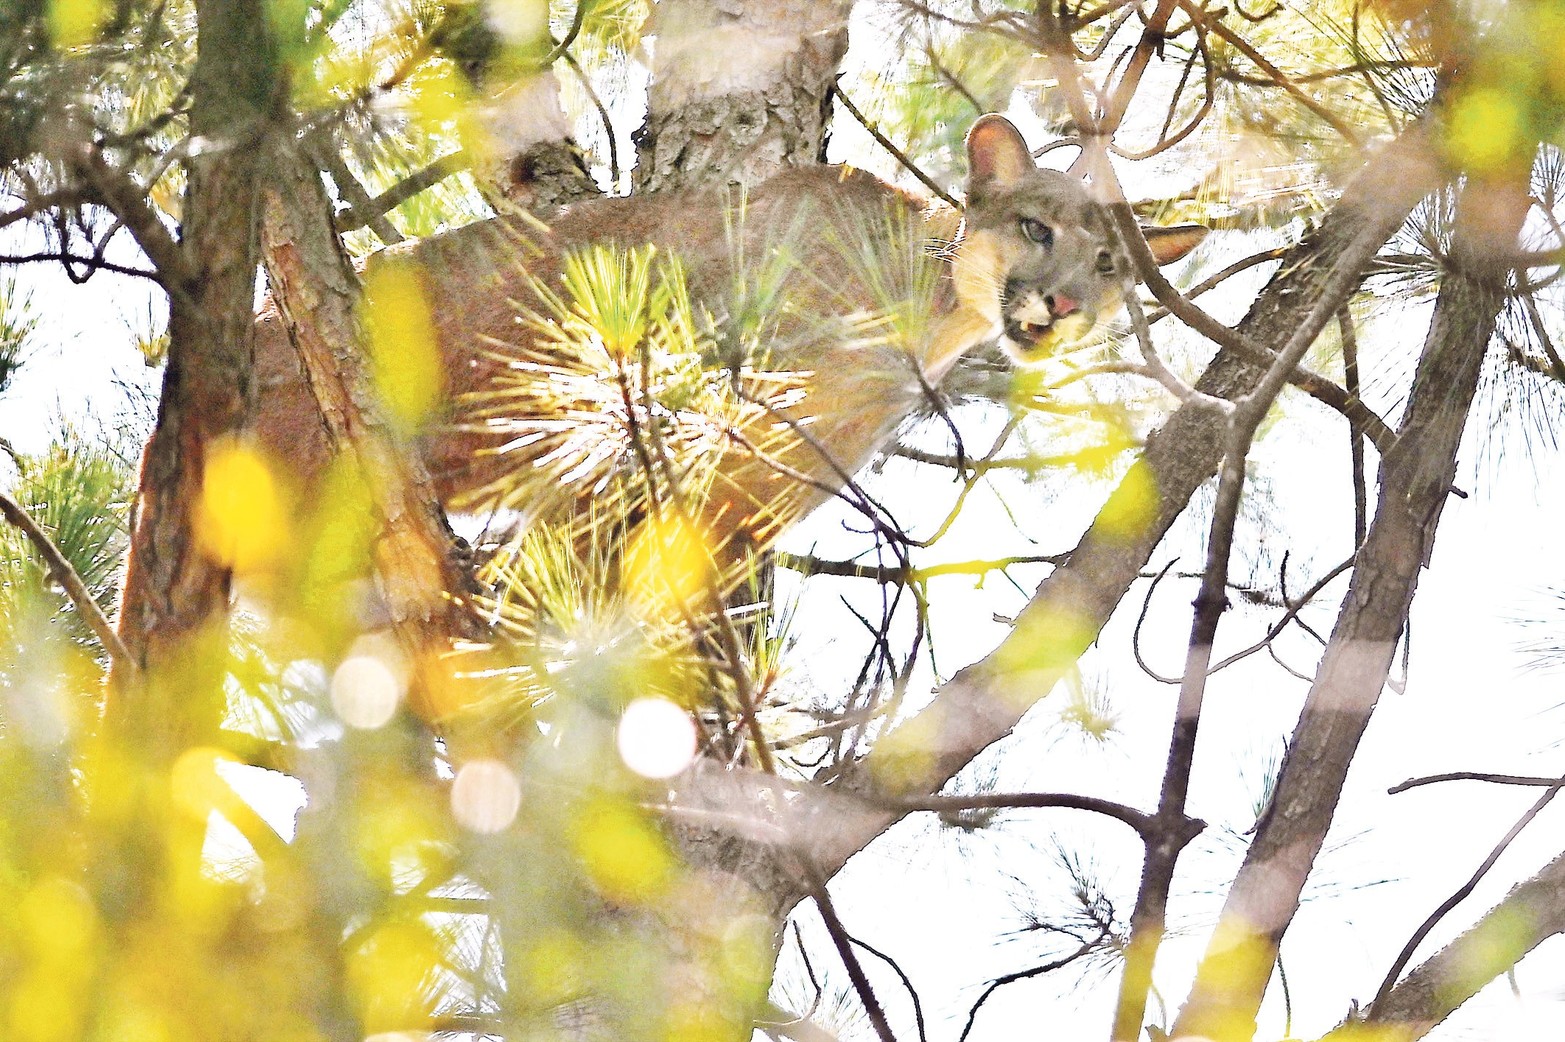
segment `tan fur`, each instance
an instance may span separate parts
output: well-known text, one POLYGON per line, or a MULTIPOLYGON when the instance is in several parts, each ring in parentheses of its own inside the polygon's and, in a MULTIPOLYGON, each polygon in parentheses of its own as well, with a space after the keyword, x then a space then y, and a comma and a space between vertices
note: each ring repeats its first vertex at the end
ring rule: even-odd
MULTIPOLYGON (((726 437, 703 516, 721 540, 764 546, 865 462, 964 352, 1008 329, 1011 352, 1025 360, 1087 335, 1118 302, 1121 278, 1094 271, 1097 255, 1112 248, 1103 223, 1079 184, 1059 173, 1036 170, 1016 130, 999 117, 984 117, 971 132, 970 151, 975 178, 960 233, 956 217, 853 169, 821 167, 780 174, 743 198, 712 193, 607 199, 571 207, 544 231, 520 219, 499 218, 384 251, 370 265, 413 260, 421 269, 448 382, 449 411, 422 446, 445 502, 472 510, 507 504, 504 491, 552 464, 544 449, 570 434, 570 425, 548 416, 493 417, 481 425, 471 421, 487 394, 534 371, 517 360, 534 357, 539 343, 522 316, 539 308, 534 280, 557 289, 565 255, 587 244, 652 245, 684 262, 692 295, 715 315, 725 315, 736 277, 735 245, 742 244, 747 276, 780 251, 793 258, 773 324, 769 357, 751 359, 747 378, 757 387, 783 390, 772 413, 751 411, 726 437), (1050 221, 1054 248, 1044 252, 1017 229, 1023 217, 1050 221), (875 324, 889 305, 911 304, 917 321, 875 324), (1076 302, 1077 312, 1056 318, 1039 309, 1054 295, 1076 302), (900 279, 913 299, 888 302, 884 293, 900 279), (867 270, 865 254, 901 275, 883 278, 867 270)), ((262 384, 259 439, 310 481, 330 457, 325 433, 278 316, 266 313, 259 326, 258 363, 262 384)), ((579 511, 603 489, 546 489, 532 500, 555 498, 559 510, 579 511)))

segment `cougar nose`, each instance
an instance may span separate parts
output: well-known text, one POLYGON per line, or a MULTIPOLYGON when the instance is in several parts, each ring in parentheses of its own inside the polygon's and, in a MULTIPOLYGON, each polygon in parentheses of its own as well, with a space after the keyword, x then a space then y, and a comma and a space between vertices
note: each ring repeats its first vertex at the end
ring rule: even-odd
POLYGON ((1079 310, 1078 302, 1066 296, 1057 294, 1045 296, 1045 303, 1054 318, 1063 318, 1079 310))

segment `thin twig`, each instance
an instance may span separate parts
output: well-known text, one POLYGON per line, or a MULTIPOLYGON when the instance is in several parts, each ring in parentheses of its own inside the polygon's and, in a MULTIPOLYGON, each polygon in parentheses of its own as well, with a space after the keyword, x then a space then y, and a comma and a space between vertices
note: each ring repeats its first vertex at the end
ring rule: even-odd
MULTIPOLYGON (((1354 499, 1354 547, 1362 545, 1367 531, 1368 517, 1368 502, 1364 445, 1364 433, 1360 424, 1350 420, 1349 431, 1350 462, 1354 499)), ((1345 387, 1352 401, 1360 401, 1362 386, 1360 378, 1357 336, 1350 308, 1345 302, 1337 316, 1343 354, 1345 387)))
POLYGON ((900 149, 875 127, 853 103, 838 84, 833 90, 837 99, 871 136, 874 140, 894 156, 902 166, 915 176, 921 183, 937 196, 959 212, 962 208, 961 204, 925 173, 900 149))
POLYGON ((1059 565, 1068 559, 1068 554, 1019 555, 1002 558, 949 562, 923 566, 865 564, 853 561, 823 559, 811 554, 793 554, 781 553, 778 562, 782 566, 807 574, 871 579, 879 583, 894 584, 921 583, 931 578, 945 576, 981 576, 994 571, 1003 571, 1016 565, 1037 564, 1059 565))
MULTIPOLYGON (((98 149, 89 142, 84 142, 74 150, 70 164, 89 186, 94 200, 100 203, 118 218, 132 234, 141 250, 151 262, 166 286, 183 287, 187 277, 187 268, 180 245, 148 201, 144 189, 128 173, 111 167, 98 149)), ((100 263, 103 270, 118 270, 107 263, 100 263)), ((125 273, 144 274, 139 271, 126 270, 125 273)))
POLYGON ((142 269, 116 263, 94 256, 84 256, 61 250, 51 251, 42 251, 26 254, 0 254, 0 264, 18 264, 53 261, 68 264, 80 264, 93 271, 103 271, 124 275, 144 278, 164 286, 169 286, 162 269, 142 269))
POLYGON ((1012 972, 995 979, 988 985, 971 1007, 967 1021, 957 1041, 965 1042, 972 1030, 979 1010, 992 994, 1000 988, 1014 982, 1048 973, 1061 968, 1090 954, 1100 946, 1107 935, 1106 930, 1103 935, 1083 943, 1075 952, 1044 964, 1024 970, 1012 972))
POLYGON ((1356 148, 1363 148, 1363 138, 1347 123, 1299 87, 1295 81, 1269 61, 1249 42, 1222 22, 1187 0, 1175 0, 1193 22, 1203 25, 1230 44, 1263 72, 1272 77, 1275 83, 1301 105, 1316 115, 1356 148))
MULTIPOLYGON (((931 812, 944 815, 963 811, 1007 809, 1065 809, 1080 810, 1103 815, 1126 824, 1145 838, 1160 834, 1164 824, 1155 816, 1120 803, 1094 797, 1062 793, 993 793, 972 795, 886 796, 875 799, 879 805, 905 812, 931 812)), ((1175 831, 1181 835, 1192 837, 1204 830, 1205 823, 1185 815, 1175 831)))
POLYGON ((563 38, 541 59, 538 66, 539 70, 547 70, 557 60, 565 55, 569 48, 573 45, 581 30, 588 5, 588 0, 577 0, 572 22, 563 38))
POLYGON ((1461 771, 1444 773, 1410 779, 1391 787, 1387 790, 1389 794, 1396 794, 1426 785, 1457 781, 1476 781, 1495 784, 1542 787, 1553 787, 1560 784, 1560 779, 1556 777, 1527 776, 1482 772, 1461 771))
POLYGON ((23 532, 44 561, 48 576, 60 585, 73 605, 82 616, 116 664, 135 675, 139 666, 89 591, 79 574, 43 529, 25 509, 8 495, 0 492, 0 515, 23 532))
POLYGON ((1418 946, 1442 919, 1473 891, 1507 848, 1531 822, 1565 787, 1565 777, 1555 778, 1553 783, 1518 820, 1499 842, 1466 882, 1449 897, 1416 929, 1393 963, 1369 1007, 1372 1015, 1375 1008, 1387 998, 1418 946))
POLYGON ((895 959, 856 937, 850 935, 849 939, 854 944, 885 962, 900 979, 909 995, 913 1007, 918 1035, 921 1042, 927 1042, 926 1024, 920 997, 911 980, 895 959))
POLYGON ((838 916, 824 882, 812 878, 812 896, 847 972, 881 1042, 897 1042, 885 1014, 862 967, 852 948, 851 938, 838 916))

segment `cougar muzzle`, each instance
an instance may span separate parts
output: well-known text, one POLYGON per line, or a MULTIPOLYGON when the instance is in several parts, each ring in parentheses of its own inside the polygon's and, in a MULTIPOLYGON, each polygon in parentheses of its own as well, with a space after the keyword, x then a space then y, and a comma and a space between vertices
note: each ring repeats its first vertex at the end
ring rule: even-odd
POLYGON ((1079 298, 1066 289, 1048 289, 1024 279, 1014 278, 1007 280, 1001 302, 1001 345, 1016 361, 1027 362, 1039 361, 1055 351, 1087 338, 1096 327, 1102 308, 1102 300, 1079 298))

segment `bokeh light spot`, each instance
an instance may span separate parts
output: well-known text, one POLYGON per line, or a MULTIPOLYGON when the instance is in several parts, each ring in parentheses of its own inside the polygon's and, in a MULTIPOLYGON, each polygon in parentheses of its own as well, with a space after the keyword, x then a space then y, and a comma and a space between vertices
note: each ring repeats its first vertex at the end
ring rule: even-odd
POLYGON ((340 719, 349 726, 367 730, 381 727, 392 719, 406 690, 407 671, 398 651, 386 641, 372 641, 360 640, 333 673, 330 688, 332 706, 340 719))
POLYGON ((638 698, 629 704, 622 715, 617 730, 618 749, 623 760, 633 772, 652 779, 669 778, 685 769, 694 758, 697 747, 697 734, 695 726, 688 713, 673 703, 663 698, 638 698))
POLYGON ((514 773, 502 763, 492 760, 477 760, 464 764, 458 771, 451 790, 451 802, 453 813, 459 823, 472 831, 487 834, 499 832, 507 827, 515 818, 520 806, 520 785, 514 773))
POLYGON ((663 893, 674 879, 674 860, 663 839, 649 823, 627 806, 605 799, 590 805, 575 822, 572 838, 575 851, 598 891, 610 900, 629 903, 647 901, 663 893))

